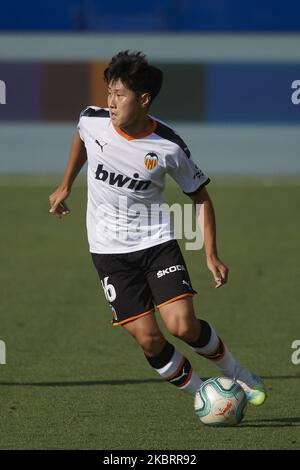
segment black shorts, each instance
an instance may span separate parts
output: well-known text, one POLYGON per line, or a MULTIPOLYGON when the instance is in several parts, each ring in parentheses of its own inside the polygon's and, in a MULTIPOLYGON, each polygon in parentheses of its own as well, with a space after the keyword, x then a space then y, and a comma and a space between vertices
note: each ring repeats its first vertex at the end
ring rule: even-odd
POLYGON ((112 325, 119 325, 155 311, 154 303, 158 308, 177 299, 193 295, 197 292, 192 288, 191 282, 186 265, 179 246, 177 240, 171 240, 164 243, 145 249, 134 252, 121 254, 99 254, 91 253, 93 262, 98 272, 106 298, 112 309, 113 315, 112 325))

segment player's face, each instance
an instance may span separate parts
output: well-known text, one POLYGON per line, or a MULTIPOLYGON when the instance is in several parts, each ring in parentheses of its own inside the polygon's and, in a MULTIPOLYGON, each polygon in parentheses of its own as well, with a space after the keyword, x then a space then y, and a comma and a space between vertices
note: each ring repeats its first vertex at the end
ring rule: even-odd
POLYGON ((129 129, 134 126, 142 119, 143 119, 147 110, 145 103, 144 95, 138 95, 124 85, 120 79, 109 82, 108 91, 108 105, 110 116, 114 126, 125 129, 129 129))

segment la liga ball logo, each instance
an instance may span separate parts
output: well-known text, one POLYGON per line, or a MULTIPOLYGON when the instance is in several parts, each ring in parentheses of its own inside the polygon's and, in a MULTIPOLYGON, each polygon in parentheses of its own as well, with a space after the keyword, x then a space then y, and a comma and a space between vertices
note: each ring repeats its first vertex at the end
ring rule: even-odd
POLYGON ((157 166, 158 162, 158 156, 157 154, 153 152, 150 152, 145 156, 144 161, 145 165, 148 170, 152 170, 157 166))

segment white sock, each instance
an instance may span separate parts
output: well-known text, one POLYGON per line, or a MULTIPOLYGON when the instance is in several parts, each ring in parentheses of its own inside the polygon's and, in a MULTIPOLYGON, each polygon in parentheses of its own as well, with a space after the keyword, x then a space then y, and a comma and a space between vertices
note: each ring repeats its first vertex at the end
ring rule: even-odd
POLYGON ((211 331, 210 339, 206 345, 202 347, 191 346, 195 352, 214 362, 220 371, 220 374, 223 376, 233 378, 240 380, 244 382, 251 387, 254 383, 252 376, 249 370, 248 370, 238 363, 226 346, 224 345, 222 341, 217 335, 213 327, 209 324, 211 331))
POLYGON ((225 377, 229 377, 235 379, 241 380, 251 387, 254 383, 252 376, 249 370, 242 366, 233 356, 224 344, 225 350, 222 360, 215 361, 216 366, 218 367, 220 371, 225 377))

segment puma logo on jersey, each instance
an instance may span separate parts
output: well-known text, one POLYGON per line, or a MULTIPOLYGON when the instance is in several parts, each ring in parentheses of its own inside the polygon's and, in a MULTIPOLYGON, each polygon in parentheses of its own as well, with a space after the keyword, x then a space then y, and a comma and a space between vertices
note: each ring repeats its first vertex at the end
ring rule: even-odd
POLYGON ((171 273, 177 271, 181 271, 181 270, 185 271, 185 267, 182 265, 175 265, 173 266, 172 266, 162 270, 159 270, 157 273, 157 278, 159 278, 163 276, 171 273))
POLYGON ((139 180, 139 173, 134 173, 133 178, 120 174, 112 172, 107 172, 109 171, 103 169, 103 164, 99 164, 95 173, 95 178, 100 181, 106 182, 110 185, 120 187, 126 187, 135 191, 142 190, 147 190, 151 183, 151 180, 139 180))
POLYGON ((103 147, 106 145, 108 145, 108 143, 103 141, 102 142, 101 144, 98 140, 95 140, 96 143, 100 146, 102 154, 103 152, 103 147))

